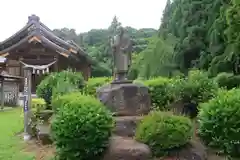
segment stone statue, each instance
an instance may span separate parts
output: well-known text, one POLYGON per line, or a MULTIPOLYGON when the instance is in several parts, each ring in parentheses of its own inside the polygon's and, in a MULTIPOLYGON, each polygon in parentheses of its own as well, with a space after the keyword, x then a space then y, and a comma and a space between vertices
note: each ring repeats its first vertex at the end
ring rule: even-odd
POLYGON ((131 40, 129 36, 130 35, 127 35, 123 27, 118 27, 117 30, 117 35, 114 36, 111 42, 111 46, 113 51, 114 71, 116 75, 115 80, 119 81, 126 80, 127 80, 127 75, 129 68, 131 64, 131 40))

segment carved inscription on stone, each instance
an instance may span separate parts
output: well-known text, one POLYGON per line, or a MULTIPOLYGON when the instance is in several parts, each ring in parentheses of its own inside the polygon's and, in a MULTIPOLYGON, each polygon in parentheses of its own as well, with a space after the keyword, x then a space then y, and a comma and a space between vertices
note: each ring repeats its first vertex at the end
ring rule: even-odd
POLYGON ((124 96, 124 90, 121 89, 119 92, 119 109, 120 111, 125 109, 124 96))

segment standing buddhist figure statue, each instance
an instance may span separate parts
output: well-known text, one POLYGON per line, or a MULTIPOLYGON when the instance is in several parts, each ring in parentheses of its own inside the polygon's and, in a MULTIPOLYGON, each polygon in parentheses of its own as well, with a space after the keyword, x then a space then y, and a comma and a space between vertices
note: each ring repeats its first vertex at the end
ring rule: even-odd
POLYGON ((113 51, 114 70, 115 76, 115 81, 122 81, 127 80, 127 75, 129 68, 131 64, 131 39, 128 34, 127 35, 123 27, 118 27, 117 30, 117 35, 114 36, 112 40, 111 44, 113 51))

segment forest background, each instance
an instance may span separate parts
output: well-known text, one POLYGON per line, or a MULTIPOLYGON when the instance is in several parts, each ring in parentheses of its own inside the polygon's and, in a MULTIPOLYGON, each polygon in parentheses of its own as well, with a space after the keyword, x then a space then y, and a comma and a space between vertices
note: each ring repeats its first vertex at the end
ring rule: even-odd
MULTIPOLYGON (((195 68, 207 71, 210 76, 215 76, 221 72, 228 72, 237 75, 240 73, 240 51, 240 0, 235 0, 168 0, 161 20, 161 24, 158 30, 151 28, 136 29, 131 27, 125 27, 129 34, 133 40, 133 62, 129 74, 129 79, 137 79, 135 78, 148 79, 151 77, 164 76, 170 77, 182 74, 187 74, 189 69, 195 68)), ((94 64, 92 68, 92 77, 111 76, 113 64, 110 45, 109 41, 111 36, 113 36, 117 26, 122 25, 115 16, 107 29, 93 29, 88 32, 77 34, 75 29, 63 28, 54 30, 55 34, 65 40, 73 40, 87 52, 94 60, 94 64)))

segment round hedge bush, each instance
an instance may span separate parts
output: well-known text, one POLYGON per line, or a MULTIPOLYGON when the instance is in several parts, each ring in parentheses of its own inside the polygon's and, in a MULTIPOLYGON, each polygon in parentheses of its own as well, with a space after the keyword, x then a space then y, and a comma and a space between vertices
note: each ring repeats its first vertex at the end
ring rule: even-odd
POLYGON ((135 136, 136 140, 146 144, 150 147, 152 151, 154 156, 160 156, 167 155, 170 150, 172 149, 180 147, 188 143, 191 138, 193 134, 193 127, 192 123, 190 119, 186 117, 173 115, 172 113, 168 112, 153 111, 149 115, 145 116, 141 122, 137 127, 135 136))
POLYGON ((173 87, 172 91, 174 92, 175 98, 182 101, 183 102, 193 102, 197 104, 208 101, 210 99, 214 97, 217 92, 218 88, 218 86, 216 82, 213 79, 209 78, 207 73, 199 70, 191 70, 186 78, 175 79, 175 80, 172 85, 173 87))
POLYGON ((240 156, 240 138, 239 134, 240 130, 240 89, 233 89, 229 91, 224 90, 220 90, 217 96, 213 99, 206 103, 201 104, 200 111, 198 116, 199 120, 199 134, 203 141, 208 145, 219 150, 231 155, 240 156))
POLYGON ((103 153, 105 149, 108 145, 109 138, 111 135, 114 124, 113 118, 111 113, 98 100, 91 96, 87 95, 82 95, 79 93, 70 93, 57 98, 62 101, 60 104, 62 105, 59 109, 57 113, 52 121, 51 127, 52 135, 53 140, 56 146, 58 159, 80 160, 97 159, 103 153))
POLYGON ((228 73, 224 72, 223 73, 219 73, 215 78, 216 82, 218 83, 219 87, 222 87, 228 89, 236 88, 240 86, 240 76, 238 75, 233 75, 232 73, 228 73))
POLYGON ((105 84, 110 83, 108 82, 112 81, 112 77, 97 77, 95 78, 90 78, 87 82, 84 88, 84 93, 87 94, 91 95, 95 97, 96 97, 96 90, 99 86, 100 87, 105 84))
POLYGON ((143 84, 149 87, 149 91, 151 98, 152 105, 153 109, 165 110, 168 105, 173 101, 173 94, 171 94, 171 88, 170 84, 172 83, 172 80, 167 78, 159 77, 152 79, 142 82, 145 83, 143 84))
POLYGON ((53 93, 53 89, 57 86, 60 80, 62 81, 63 80, 68 82, 68 83, 73 85, 77 87, 75 88, 82 89, 84 86, 84 80, 81 73, 79 72, 74 72, 66 70, 67 71, 56 72, 52 73, 45 77, 37 87, 36 93, 39 98, 43 98, 47 104, 48 108, 51 103, 53 93))

